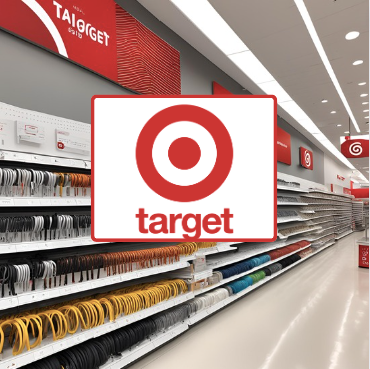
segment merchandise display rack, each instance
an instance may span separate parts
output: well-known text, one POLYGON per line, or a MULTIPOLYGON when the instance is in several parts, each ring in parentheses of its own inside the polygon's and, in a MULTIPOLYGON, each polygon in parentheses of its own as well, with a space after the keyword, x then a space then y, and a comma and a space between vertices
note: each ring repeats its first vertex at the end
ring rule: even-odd
MULTIPOLYGON (((8 309, 13 309, 37 302, 46 302, 52 299, 62 299, 71 294, 91 292, 103 287, 112 286, 127 282, 131 285, 140 283, 141 279, 162 274, 168 278, 183 276, 190 272, 188 292, 132 314, 120 317, 114 322, 105 321, 103 325, 87 330, 81 330, 58 341, 53 341, 51 334, 42 341, 40 345, 13 357, 10 346, 5 348, 0 358, 0 368, 11 368, 21 367, 94 338, 108 333, 179 305, 213 291, 241 278, 304 250, 313 250, 297 262, 241 291, 193 315, 164 331, 155 334, 119 356, 111 359, 103 368, 110 369, 123 367, 184 332, 191 326, 287 271, 333 244, 334 236, 344 237, 348 217, 344 215, 343 222, 333 225, 332 220, 324 218, 336 215, 340 221, 342 216, 335 214, 320 214, 320 209, 311 210, 315 192, 303 188, 278 185, 278 197, 287 199, 278 203, 278 208, 295 215, 278 219, 278 239, 274 242, 260 243, 222 242, 212 247, 200 249, 193 254, 181 257, 179 261, 164 265, 151 267, 92 280, 51 288, 41 289, 3 298, 0 310, 4 316, 8 309), (222 279, 217 283, 208 285, 207 281, 218 269, 292 245, 302 241, 309 242, 297 250, 263 263, 245 272, 222 279), (194 267, 203 262, 205 268, 198 270, 194 267), (293 227, 294 232, 282 234, 285 230, 293 227), (313 219, 323 220, 316 223, 313 219), (308 210, 304 213, 306 206, 308 210)), ((6 243, 0 245, 9 259, 19 253, 55 250, 62 252, 65 248, 76 247, 83 252, 82 246, 91 246, 102 244, 93 242, 90 236, 76 238, 42 241, 6 243)), ((60 207, 66 206, 64 198, 49 199, 45 198, 0 198, 0 201, 9 202, 8 207, 18 211, 26 207, 38 209, 49 206, 60 207)), ((90 206, 89 198, 71 198, 74 202, 73 206, 90 206), (85 200, 84 204, 78 201, 85 200)), ((345 200, 337 201, 333 209, 347 210, 347 196, 345 200)), ((320 201, 329 201, 331 205, 335 199, 331 197, 320 201)), ((135 245, 125 245, 125 249, 135 249, 135 245)), ((44 159, 43 165, 47 165, 44 159)))
MULTIPOLYGON (((352 203, 353 195, 337 194, 331 192, 314 189, 310 189, 309 194, 303 194, 302 197, 309 203, 309 207, 315 211, 319 215, 321 211, 326 211, 330 213, 326 216, 331 216, 335 222, 335 226, 332 239, 338 239, 352 233, 352 203)), ((320 224, 322 228, 321 232, 334 229, 330 221, 320 224)), ((312 236, 317 235, 317 232, 312 234, 312 236)), ((316 217, 311 218, 315 219, 316 217)))
POLYGON ((352 220, 353 230, 356 231, 362 231, 365 229, 364 218, 364 204, 362 200, 357 200, 353 199, 352 202, 352 216, 353 216, 352 220))

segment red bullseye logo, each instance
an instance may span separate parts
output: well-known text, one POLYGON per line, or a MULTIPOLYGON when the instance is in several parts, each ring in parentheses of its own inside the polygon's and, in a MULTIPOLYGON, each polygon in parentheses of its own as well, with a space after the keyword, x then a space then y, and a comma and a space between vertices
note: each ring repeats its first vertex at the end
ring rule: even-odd
POLYGON ((220 188, 229 175, 233 160, 233 147, 230 134, 220 119, 206 109, 191 105, 175 105, 162 110, 149 119, 141 131, 136 146, 136 158, 137 166, 141 176, 147 185, 160 196, 169 200, 181 202, 190 202, 200 200, 207 197, 220 188), (190 184, 184 179, 187 174, 191 177, 195 169, 207 155, 208 146, 204 148, 193 138, 180 136, 171 143, 167 152, 167 159, 175 170, 180 171, 178 178, 167 180, 160 172, 153 157, 155 149, 155 143, 162 131, 171 125, 179 122, 189 122, 208 132, 212 139, 216 149, 215 160, 213 167, 205 178, 199 180, 195 179, 196 183, 190 184))

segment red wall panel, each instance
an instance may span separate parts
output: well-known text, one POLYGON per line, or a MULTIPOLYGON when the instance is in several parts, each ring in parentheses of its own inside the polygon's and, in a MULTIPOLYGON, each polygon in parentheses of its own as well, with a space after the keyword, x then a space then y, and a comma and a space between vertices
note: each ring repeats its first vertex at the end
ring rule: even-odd
POLYGON ((161 39, 119 6, 112 0, 56 0, 43 0, 31 1, 26 3, 21 0, 0 0, 0 27, 5 29, 93 71, 120 84, 125 87, 143 94, 181 94, 180 53, 161 39))
POLYGON ((118 82, 122 85, 143 94, 161 94, 174 95, 181 94, 180 59, 180 55, 178 51, 164 41, 124 10, 120 6, 116 5, 116 22, 117 56, 118 82))

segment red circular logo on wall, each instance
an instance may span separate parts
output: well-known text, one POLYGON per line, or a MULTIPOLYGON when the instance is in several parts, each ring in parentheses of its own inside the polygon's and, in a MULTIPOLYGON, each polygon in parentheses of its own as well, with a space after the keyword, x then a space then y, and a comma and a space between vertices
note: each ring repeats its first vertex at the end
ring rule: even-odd
MULTIPOLYGON (((139 172, 146 184, 155 192, 162 197, 172 201, 185 202, 190 202, 199 200, 207 197, 216 191, 224 182, 228 176, 231 169, 233 158, 233 147, 231 138, 228 131, 220 119, 207 110, 193 105, 176 105, 162 110, 149 119, 141 131, 137 140, 136 153, 136 159, 139 172), (209 175, 201 181, 192 185, 180 185, 174 184, 166 180, 158 171, 154 163, 152 154, 153 146, 158 135, 162 130, 171 124, 182 121, 196 123, 206 129, 213 139, 217 150, 217 157, 213 168, 209 175)), ((172 143, 169 150, 169 159, 174 166, 180 169, 185 170, 195 166, 200 157, 200 151, 195 141, 189 138, 182 137, 172 143), (181 158, 181 146, 183 147, 181 158)))

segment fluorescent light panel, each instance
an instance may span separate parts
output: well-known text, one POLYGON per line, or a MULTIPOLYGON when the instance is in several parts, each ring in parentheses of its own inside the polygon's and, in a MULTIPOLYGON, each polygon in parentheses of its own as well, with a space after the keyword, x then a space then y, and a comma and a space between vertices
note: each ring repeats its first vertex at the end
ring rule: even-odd
POLYGON ((291 101, 293 100, 290 96, 281 86, 275 79, 274 81, 266 82, 258 85, 266 94, 270 95, 274 95, 277 97, 277 101, 279 104, 285 102, 291 101))
POLYGON ((209 38, 221 51, 228 55, 248 50, 246 46, 243 42, 207 0, 186 1, 180 0, 171 0, 176 6, 181 11, 193 22, 195 26, 201 30, 203 34, 209 38))
POLYGON ((219 49, 225 53, 234 64, 256 84, 268 94, 272 94, 276 95, 280 106, 305 129, 320 141, 328 150, 348 167, 354 170, 354 167, 326 137, 308 116, 280 85, 258 59, 240 39, 210 4, 207 0, 198 0, 194 2, 187 0, 170 0, 185 16, 216 45, 219 49))
POLYGON ((354 116, 347 100, 342 90, 338 80, 323 47, 317 33, 307 9, 305 5, 303 0, 294 0, 297 7, 300 13, 309 33, 316 48, 329 75, 335 87, 340 98, 348 113, 357 132, 360 132, 360 129, 354 116))
POLYGON ((274 77, 270 73, 260 62, 251 51, 246 51, 240 53, 229 55, 229 57, 239 69, 249 77, 254 83, 259 84, 270 81, 274 81, 274 77))

